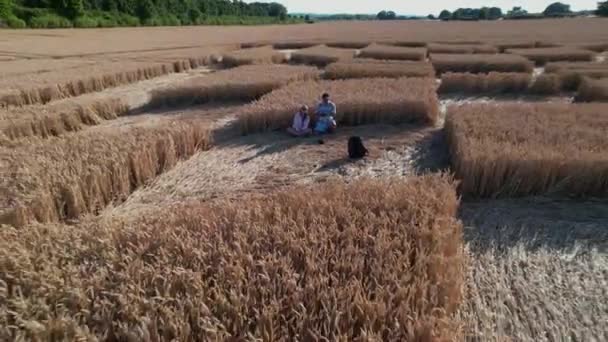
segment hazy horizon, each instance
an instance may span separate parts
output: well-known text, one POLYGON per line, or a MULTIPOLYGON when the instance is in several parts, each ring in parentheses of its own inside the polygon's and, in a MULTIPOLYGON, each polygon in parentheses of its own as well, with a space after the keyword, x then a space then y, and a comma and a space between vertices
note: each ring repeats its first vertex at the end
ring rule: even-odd
MULTIPOLYGON (((340 14, 344 13, 353 14, 375 14, 382 10, 391 10, 399 14, 419 15, 438 14, 444 9, 452 11, 459 8, 499 7, 505 12, 515 6, 520 6, 531 12, 542 12, 547 6, 556 1, 508 1, 504 0, 500 1, 477 1, 463 0, 447 1, 441 0, 428 3, 422 2, 413 3, 409 4, 402 1, 392 0, 359 1, 347 2, 338 2, 328 3, 327 1, 315 0, 275 0, 286 6, 290 13, 340 14)), ((572 10, 578 11, 581 10, 596 9, 598 0, 577 0, 575 1, 560 1, 571 5, 572 10)))

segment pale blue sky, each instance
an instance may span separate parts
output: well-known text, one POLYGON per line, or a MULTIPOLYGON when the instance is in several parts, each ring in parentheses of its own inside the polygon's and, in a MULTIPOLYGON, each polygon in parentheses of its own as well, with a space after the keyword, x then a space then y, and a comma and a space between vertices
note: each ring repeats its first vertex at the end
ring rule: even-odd
MULTIPOLYGON (((430 13, 436 15, 443 9, 453 10, 460 7, 466 8, 467 7, 476 8, 484 6, 492 7, 493 6, 500 7, 505 11, 515 6, 522 6, 530 12, 541 12, 545 9, 547 5, 556 1, 515 1, 501 0, 495 1, 445 0, 427 1, 385 0, 336 0, 332 1, 324 0, 276 0, 288 8, 289 12, 333 13, 376 13, 384 9, 388 10, 392 10, 400 14, 405 14, 426 15, 430 13)), ((598 0, 562 0, 560 1, 571 5, 573 10, 596 9, 598 0)))

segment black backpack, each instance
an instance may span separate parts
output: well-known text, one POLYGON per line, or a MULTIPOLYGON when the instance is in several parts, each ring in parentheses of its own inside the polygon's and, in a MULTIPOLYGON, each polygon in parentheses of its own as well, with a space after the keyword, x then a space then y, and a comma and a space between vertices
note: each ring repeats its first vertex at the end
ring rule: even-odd
POLYGON ((349 138, 348 143, 348 152, 349 158, 354 159, 360 159, 364 157, 368 154, 368 150, 364 147, 362 140, 359 136, 353 136, 349 138))

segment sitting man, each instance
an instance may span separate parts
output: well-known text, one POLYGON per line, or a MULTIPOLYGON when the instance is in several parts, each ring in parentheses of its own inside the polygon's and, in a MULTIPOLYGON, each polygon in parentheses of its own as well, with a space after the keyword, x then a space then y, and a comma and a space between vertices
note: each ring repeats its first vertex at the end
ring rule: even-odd
POLYGON ((324 93, 322 96, 322 101, 318 105, 316 111, 316 123, 314 129, 314 133, 316 134, 333 133, 336 128, 335 114, 336 116, 336 105, 330 101, 330 97, 328 93, 324 93))
POLYGON ((287 129, 289 134, 295 137, 301 137, 310 135, 312 131, 309 127, 310 122, 310 118, 308 114, 308 106, 304 105, 300 107, 300 109, 294 116, 292 126, 287 129))

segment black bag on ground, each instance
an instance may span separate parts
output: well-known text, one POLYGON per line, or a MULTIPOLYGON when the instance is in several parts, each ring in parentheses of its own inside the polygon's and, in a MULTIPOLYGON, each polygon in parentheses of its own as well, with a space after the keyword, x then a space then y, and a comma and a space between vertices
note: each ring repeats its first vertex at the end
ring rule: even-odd
POLYGON ((354 159, 360 159, 366 156, 368 152, 368 151, 364 146, 362 140, 359 136, 353 136, 349 138, 348 143, 348 152, 349 158, 354 159))

